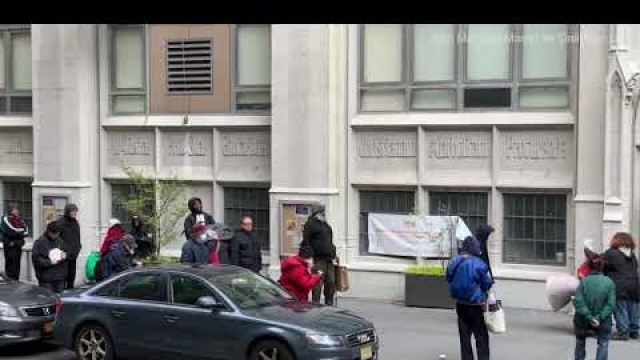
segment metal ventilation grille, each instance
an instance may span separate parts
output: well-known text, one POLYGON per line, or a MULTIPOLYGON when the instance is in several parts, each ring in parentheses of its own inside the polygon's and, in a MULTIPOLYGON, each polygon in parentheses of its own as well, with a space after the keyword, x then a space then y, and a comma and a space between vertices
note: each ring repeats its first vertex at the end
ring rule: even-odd
POLYGON ((167 56, 167 85, 169 93, 193 93, 212 92, 212 40, 174 40, 168 41, 167 56))

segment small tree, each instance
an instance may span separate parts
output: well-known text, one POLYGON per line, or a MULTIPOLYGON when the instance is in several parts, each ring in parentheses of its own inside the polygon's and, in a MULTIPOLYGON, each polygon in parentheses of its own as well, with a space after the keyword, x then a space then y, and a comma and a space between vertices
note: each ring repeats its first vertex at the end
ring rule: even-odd
POLYGON ((160 256, 161 248, 180 236, 181 227, 176 226, 188 211, 184 200, 187 187, 186 183, 174 176, 166 180, 160 181, 150 178, 141 171, 128 166, 122 166, 134 191, 134 196, 117 196, 116 200, 124 210, 131 214, 138 214, 142 215, 149 230, 154 236, 154 253, 153 258, 157 260, 160 256))

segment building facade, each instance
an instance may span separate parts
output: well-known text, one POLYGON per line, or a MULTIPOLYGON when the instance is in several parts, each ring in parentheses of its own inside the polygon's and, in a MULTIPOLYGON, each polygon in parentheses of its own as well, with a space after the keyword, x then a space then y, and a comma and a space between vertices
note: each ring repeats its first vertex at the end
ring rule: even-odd
MULTIPOLYGON (((489 249, 501 297, 511 306, 545 308, 544 281, 551 274, 572 272, 582 259, 582 242, 586 237, 599 240, 603 248, 616 230, 640 235, 640 129, 637 125, 637 65, 640 61, 640 27, 633 25, 500 24, 274 25, 35 25, 0 25, 0 201, 17 201, 36 236, 67 202, 79 203, 85 253, 97 247, 110 217, 128 217, 116 200, 131 193, 122 165, 134 166, 161 181, 177 176, 189 182, 189 195, 199 196, 217 221, 235 224, 243 213, 253 214, 269 271, 277 276, 282 255, 294 251, 300 223, 310 203, 325 203, 340 258, 350 269, 352 297, 403 299, 404 270, 415 259, 368 254, 367 214, 374 212, 461 215, 472 230, 485 221, 496 227, 489 249)), ((165 249, 168 254, 177 254, 183 241, 179 238, 165 249)), ((23 278, 33 277, 25 254, 23 278)))

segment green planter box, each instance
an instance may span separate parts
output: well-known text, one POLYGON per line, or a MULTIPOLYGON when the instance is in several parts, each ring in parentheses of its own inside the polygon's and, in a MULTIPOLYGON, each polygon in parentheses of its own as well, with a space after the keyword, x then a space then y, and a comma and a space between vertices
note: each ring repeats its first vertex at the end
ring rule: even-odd
POLYGON ((445 277, 441 275, 436 275, 414 274, 407 273, 405 276, 405 305, 411 307, 451 309, 455 308, 455 301, 450 297, 448 284, 445 277))

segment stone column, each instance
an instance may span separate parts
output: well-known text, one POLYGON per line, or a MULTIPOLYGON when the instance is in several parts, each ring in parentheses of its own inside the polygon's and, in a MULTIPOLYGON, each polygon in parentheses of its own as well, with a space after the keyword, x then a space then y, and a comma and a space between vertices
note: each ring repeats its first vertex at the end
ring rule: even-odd
POLYGON ((97 245, 96 229, 99 211, 98 181, 99 165, 99 126, 97 25, 33 24, 32 29, 33 71, 34 170, 33 196, 34 202, 34 229, 37 235, 43 231, 42 196, 50 195, 67 196, 70 202, 78 204, 83 247, 81 256, 78 260, 78 281, 84 281, 84 253, 97 245))

